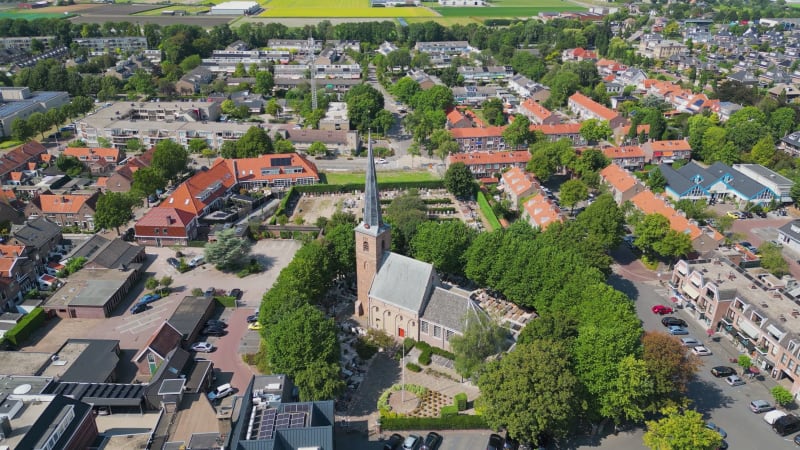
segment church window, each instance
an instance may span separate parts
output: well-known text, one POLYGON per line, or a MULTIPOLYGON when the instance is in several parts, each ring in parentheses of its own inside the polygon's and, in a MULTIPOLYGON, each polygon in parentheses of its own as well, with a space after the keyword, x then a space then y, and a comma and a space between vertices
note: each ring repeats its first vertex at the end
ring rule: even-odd
POLYGON ((379 307, 375 306, 374 309, 375 312, 378 312, 379 311, 379 307))
POLYGON ((400 321, 404 320, 403 319, 403 317, 402 316, 398 316, 397 320, 398 319, 400 321))
POLYGON ((441 327, 439 326, 434 325, 433 329, 433 333, 434 337, 441 337, 441 327))
POLYGON ((428 327, 428 323, 424 321, 420 321, 420 329, 421 333, 428 334, 429 334, 428 327))
POLYGON ((369 242, 365 240, 364 242, 363 240, 362 249, 364 251, 369 251, 369 242))

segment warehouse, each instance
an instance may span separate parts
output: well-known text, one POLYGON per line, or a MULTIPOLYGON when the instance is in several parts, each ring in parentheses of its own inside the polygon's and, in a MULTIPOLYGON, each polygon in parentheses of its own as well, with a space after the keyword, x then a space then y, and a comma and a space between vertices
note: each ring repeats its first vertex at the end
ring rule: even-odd
POLYGON ((215 15, 251 15, 255 14, 261 10, 260 6, 257 2, 247 1, 233 1, 219 4, 211 8, 210 14, 215 15))

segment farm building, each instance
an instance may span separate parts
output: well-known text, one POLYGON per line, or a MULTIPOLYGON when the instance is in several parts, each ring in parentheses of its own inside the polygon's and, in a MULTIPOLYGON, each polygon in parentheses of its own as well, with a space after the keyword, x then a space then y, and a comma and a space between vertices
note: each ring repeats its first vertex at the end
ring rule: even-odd
POLYGON ((219 4, 215 6, 211 7, 210 14, 215 15, 251 15, 256 13, 262 9, 257 2, 247 1, 234 1, 219 4))
POLYGON ((486 2, 483 0, 438 0, 439 6, 454 6, 461 7, 482 6, 486 6, 486 2))
POLYGON ((393 7, 416 6, 421 6, 420 0, 370 0, 370 7, 393 7))

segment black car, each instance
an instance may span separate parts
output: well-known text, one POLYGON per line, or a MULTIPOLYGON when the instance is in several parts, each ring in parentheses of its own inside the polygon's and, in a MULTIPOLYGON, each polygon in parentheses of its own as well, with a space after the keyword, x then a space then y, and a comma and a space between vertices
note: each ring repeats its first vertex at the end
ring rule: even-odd
POLYGON ((763 211, 758 211, 755 213, 758 217, 763 218, 767 218, 767 213, 763 211))
POLYGON ((237 300, 241 299, 242 293, 241 289, 236 288, 232 290, 231 290, 229 295, 237 300))
POLYGON ((488 441, 487 445, 486 450, 502 450, 504 445, 504 441, 502 437, 496 434, 491 434, 488 441))
POLYGON ((223 336, 227 333, 226 332, 223 328, 215 327, 207 327, 201 331, 203 335, 214 336, 223 336))
POLYGON ((800 431, 800 418, 794 415, 789 414, 785 416, 778 418, 772 426, 773 430, 777 433, 782 436, 786 436, 795 432, 800 431))
POLYGON ((443 439, 441 435, 435 432, 430 432, 426 435, 423 446, 419 450, 437 450, 441 444, 443 439))
POLYGON ((506 450, 519 450, 520 446, 520 444, 517 440, 507 436, 505 440, 504 447, 502 447, 506 450))
POLYGON ((794 439, 794 443, 799 446, 800 446, 800 434, 797 434, 794 439))
POLYGON ((171 266, 176 269, 178 269, 180 265, 180 262, 175 258, 168 258, 167 261, 167 263, 171 266))
POLYGON ((718 378, 726 377, 738 374, 734 368, 727 366, 716 366, 711 369, 711 374, 718 378))
POLYGON ((228 324, 220 320, 215 319, 211 319, 206 322, 206 327, 211 328, 227 328, 228 324))
POLYGON ((146 311, 148 308, 147 304, 137 303, 129 311, 133 314, 138 314, 138 313, 146 311))
POLYGON ((403 443, 404 439, 402 435, 396 433, 391 435, 383 447, 383 450, 394 450, 398 449, 401 444, 403 443))
POLYGON ((252 314, 254 315, 249 315, 247 318, 247 323, 253 323, 258 321, 258 314, 252 314))
POLYGON ((669 317, 664 317, 661 321, 662 325, 666 327, 675 326, 686 328, 688 325, 684 320, 674 317, 668 316, 669 317))

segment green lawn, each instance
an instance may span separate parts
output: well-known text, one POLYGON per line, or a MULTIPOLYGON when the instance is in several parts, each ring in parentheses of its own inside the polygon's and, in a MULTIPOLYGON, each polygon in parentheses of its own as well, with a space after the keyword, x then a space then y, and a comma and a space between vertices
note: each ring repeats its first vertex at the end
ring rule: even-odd
POLYGON ((0 11, 0 19, 20 19, 33 20, 43 18, 66 18, 73 17, 75 14, 51 13, 41 13, 33 12, 29 9, 13 9, 9 10, 4 10, 0 11))
POLYGON ((0 149, 6 149, 18 146, 22 144, 24 142, 14 140, 10 138, 7 138, 9 139, 1 142, 0 143, 0 149))
MULTIPOLYGON (((441 179, 426 171, 417 171, 413 172, 378 172, 377 177, 378 183, 389 182, 429 181, 441 179)), ((325 178, 327 184, 363 184, 365 181, 365 173, 329 173, 320 174, 325 178)))
POLYGON ((406 17, 436 17, 435 13, 424 7, 407 7, 371 8, 369 0, 339 0, 335 2, 324 0, 271 0, 265 4, 266 11, 259 16, 264 17, 372 17, 385 18, 406 17))

